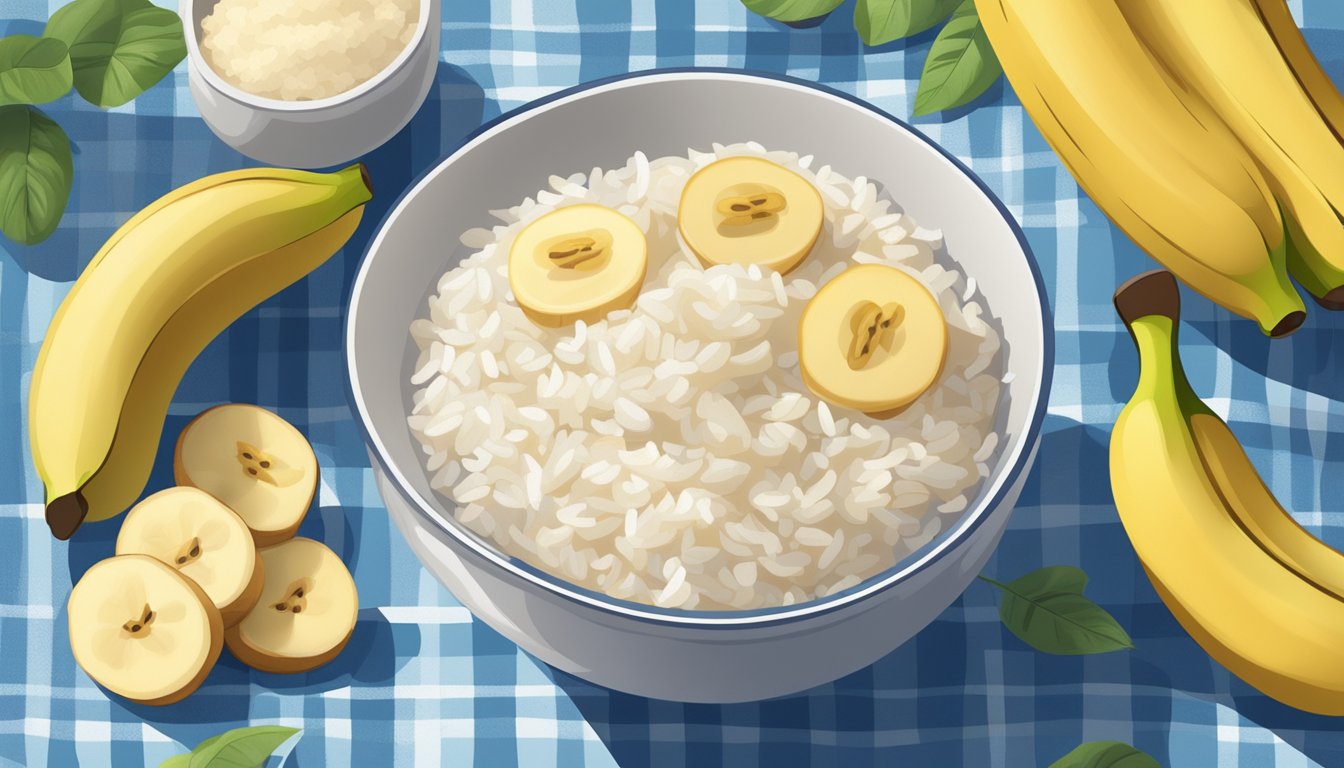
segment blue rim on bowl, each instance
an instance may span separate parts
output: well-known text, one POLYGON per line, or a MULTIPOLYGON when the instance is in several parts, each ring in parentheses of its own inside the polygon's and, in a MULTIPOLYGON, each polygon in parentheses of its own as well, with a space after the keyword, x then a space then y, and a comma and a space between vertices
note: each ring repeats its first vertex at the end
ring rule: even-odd
POLYGON ((210 0, 188 0, 181 4, 179 13, 182 18, 188 54, 188 62, 209 85, 215 91, 233 101, 246 106, 280 112, 297 113, 314 112, 353 101, 377 87, 407 65, 416 49, 422 44, 428 32, 432 3, 428 0, 418 0, 419 8, 415 31, 411 39, 391 62, 374 76, 346 91, 323 99, 309 100, 284 100, 252 94, 229 83, 207 62, 201 49, 200 30, 194 19, 195 7, 210 0))
POLYGON ((954 156, 907 123, 850 94, 809 81, 773 73, 722 68, 691 67, 654 69, 599 79, 551 94, 495 118, 459 141, 455 148, 416 176, 387 211, 361 257, 347 302, 344 352, 347 366, 347 394, 356 411, 358 426, 379 467, 417 514, 480 558, 555 595, 592 608, 657 625, 703 628, 765 627, 793 622, 834 612, 894 586, 934 562, 979 528, 990 510, 998 506, 1028 464, 1034 441, 1040 434, 1049 398, 1055 353, 1052 318, 1044 283, 1025 235, 1009 211, 982 180, 954 156), (354 327, 356 322, 355 295, 360 291, 373 253, 382 241, 386 226, 431 173, 476 142, 519 117, 551 103, 582 95, 590 90, 627 81, 682 75, 702 75, 760 79, 807 88, 848 102, 884 118, 931 147, 973 183, 992 204, 1013 233, 1022 250, 1037 291, 1042 323, 1042 368, 1040 384, 1023 439, 1017 444, 1011 465, 989 478, 993 492, 965 513, 956 524, 887 569, 846 590, 795 605, 745 610, 719 611, 668 609, 616 598, 574 584, 500 552, 469 534, 436 512, 432 505, 411 487, 373 431, 355 375, 354 327))

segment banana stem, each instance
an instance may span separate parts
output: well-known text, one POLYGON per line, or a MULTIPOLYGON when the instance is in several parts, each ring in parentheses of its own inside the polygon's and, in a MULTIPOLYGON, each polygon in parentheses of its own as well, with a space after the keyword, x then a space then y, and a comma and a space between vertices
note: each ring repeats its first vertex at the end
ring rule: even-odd
POLYGON ((369 201, 372 197, 373 192, 371 179, 367 167, 362 163, 356 163, 331 174, 336 178, 338 187, 346 194, 350 196, 349 207, 353 208, 369 201))
POLYGON ((1180 293, 1175 278, 1170 272, 1159 270, 1142 274, 1126 282, 1116 291, 1113 301, 1119 315, 1126 325, 1139 353, 1140 373, 1133 399, 1173 399, 1186 418, 1197 413, 1212 413, 1194 392, 1184 372, 1179 353, 1178 335, 1180 312, 1180 293))

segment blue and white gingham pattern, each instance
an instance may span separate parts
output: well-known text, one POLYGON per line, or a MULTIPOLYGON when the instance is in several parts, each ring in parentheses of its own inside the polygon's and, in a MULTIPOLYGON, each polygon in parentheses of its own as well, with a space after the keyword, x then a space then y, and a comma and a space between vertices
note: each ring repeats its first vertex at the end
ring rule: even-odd
MULTIPOLYGON (((1130 629, 1138 650, 1092 657, 1055 657, 1033 652, 1000 627, 992 590, 978 584, 917 638, 873 666, 832 684, 780 700, 732 706, 681 705, 612 693, 548 669, 469 616, 418 564, 384 515, 341 381, 342 304, 361 250, 398 190, 482 121, 557 89, 627 71, 669 66, 727 66, 786 73, 836 86, 897 115, 908 115, 931 34, 873 49, 861 48, 845 5, 815 29, 795 30, 752 16, 733 0, 450 0, 443 4, 443 63, 429 101, 407 130, 367 158, 379 194, 350 246, 312 276, 250 313, 215 342, 191 369, 174 403, 152 489, 171 483, 166 445, 193 413, 221 401, 254 402, 276 410, 311 436, 324 474, 318 504, 300 532, 329 542, 351 564, 364 606, 354 638, 336 662, 303 677, 252 673, 226 653, 198 694, 170 708, 148 708, 107 695, 76 668, 69 651, 64 604, 73 579, 112 550, 117 524, 91 525, 68 544, 51 540, 25 439, 26 390, 44 329, 79 269, 121 221, 176 185, 247 162, 210 135, 195 115, 182 70, 131 105, 104 113, 68 97, 45 108, 67 129, 76 147, 76 184, 62 228, 46 244, 26 249, 0 242, 0 433, 10 442, 0 457, 0 765, 152 765, 214 733, 244 724, 279 723, 304 729, 287 763, 292 766, 859 765, 1042 767, 1084 740, 1128 740, 1170 766, 1332 766, 1344 764, 1340 722, 1296 712, 1259 695, 1214 663, 1183 633, 1152 592, 1118 523, 1107 486, 1107 432, 1136 377, 1136 358, 1109 305, 1117 282, 1153 265, 1082 196, 1003 84, 963 111, 914 122, 983 177, 1023 224, 1044 272, 1057 325, 1055 388, 1035 470, 989 572, 1007 578, 1046 564, 1079 564, 1092 575, 1089 593, 1130 629)), ((1231 422, 1270 484, 1308 527, 1344 547, 1343 474, 1325 470, 1344 458, 1343 318, 1318 310, 1291 339, 1269 342, 1254 328, 1188 293, 1183 353, 1197 389, 1231 422)), ((1344 5, 1332 0, 1293 2, 1329 70, 1344 82, 1344 5)), ((0 0, 1 34, 35 32, 59 0, 0 0)))

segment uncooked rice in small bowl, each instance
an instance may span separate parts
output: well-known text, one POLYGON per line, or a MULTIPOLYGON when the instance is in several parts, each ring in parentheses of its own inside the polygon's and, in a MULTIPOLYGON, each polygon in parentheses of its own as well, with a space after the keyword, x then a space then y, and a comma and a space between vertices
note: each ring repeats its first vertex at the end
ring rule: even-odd
POLYGON ((974 285, 945 254, 940 232, 920 228, 865 178, 849 179, 807 157, 746 143, 651 160, 638 152, 622 168, 550 178, 550 188, 495 214, 502 224, 463 233, 462 243, 475 252, 445 274, 411 333, 420 351, 410 383, 415 387, 409 425, 423 447, 432 488, 454 503, 456 520, 506 553, 565 580, 622 599, 673 609, 748 609, 793 605, 853 587, 890 567, 949 527, 973 504, 997 457, 996 411, 1005 397, 1000 337, 974 285), (949 326, 948 353, 941 377, 917 402, 895 417, 880 420, 818 400, 800 378, 796 338, 800 312, 819 287, 853 264, 890 264, 917 276, 938 299, 949 326), (542 329, 526 317, 510 295, 506 255, 522 226, 557 208, 582 202, 607 205, 633 218, 649 237, 649 272, 635 305, 595 323, 542 329), (812 253, 786 277, 753 265, 703 266, 678 238, 676 218, 681 189, 694 171, 722 157, 759 155, 802 174, 819 189, 825 204, 825 227, 812 253))

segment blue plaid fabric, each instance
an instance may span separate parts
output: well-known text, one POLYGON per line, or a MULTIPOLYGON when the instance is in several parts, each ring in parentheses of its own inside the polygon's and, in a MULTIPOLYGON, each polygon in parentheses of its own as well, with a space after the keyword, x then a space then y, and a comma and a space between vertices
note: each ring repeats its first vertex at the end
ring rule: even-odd
MULTIPOLYGON (((662 66, 726 66, 785 73, 836 87, 907 116, 932 33, 873 49, 861 47, 845 5, 814 29, 792 29, 752 16, 735 0, 445 0, 442 63, 429 101, 408 129, 366 159, 379 192, 353 242, 327 265, 234 324, 192 367, 176 397, 151 489, 170 485, 170 438, 199 410, 222 401, 254 402, 276 410, 311 437, 323 471, 318 505, 300 531, 331 544, 352 567, 364 605, 353 640, 338 660, 310 674, 289 678, 250 671, 226 653, 197 694, 170 708, 148 708, 106 694, 77 668, 70 654, 64 605, 71 585, 90 564, 112 553, 117 524, 91 525, 68 544, 49 536, 26 442, 26 390, 45 327, 76 274, 121 221, 174 186, 247 162, 212 136, 196 117, 182 70, 129 106, 104 113, 69 97, 44 108, 67 129, 76 147, 76 183, 61 230, 39 247, 0 243, 0 467, 0 765, 150 766, 227 728, 268 722, 303 728, 289 766, 843 765, 1036 767, 1046 765, 1084 740, 1130 741, 1168 766, 1336 766, 1344 763, 1340 722, 1296 712, 1258 694, 1211 660, 1185 635, 1151 590, 1120 527, 1107 486, 1107 432, 1136 378, 1136 357, 1109 304, 1118 282, 1153 265, 1078 190, 1002 83, 969 108, 914 123, 980 173, 1023 224, 1046 279, 1057 327, 1055 386, 1036 467, 989 573, 1007 579, 1046 564, 1079 564, 1092 575, 1088 594, 1112 612, 1135 638, 1135 652, 1059 658, 1033 652, 999 626, 994 591, 978 583, 919 636, 873 666, 829 685, 778 700, 733 706, 687 705, 642 699, 600 689, 538 663, 469 615, 417 562, 385 517, 342 384, 343 301, 363 246, 399 189, 479 124, 534 98, 598 77, 662 66)), ((1182 345, 1194 385, 1228 419, 1268 481, 1308 528, 1344 548, 1344 474, 1325 470, 1344 459, 1344 316, 1317 311, 1291 339, 1269 342, 1255 328, 1189 293, 1182 345)), ((1330 71, 1344 81, 1344 5, 1333 0, 1295 0, 1294 7, 1330 71)), ((1 34, 36 33, 59 0, 0 0, 1 34)))

